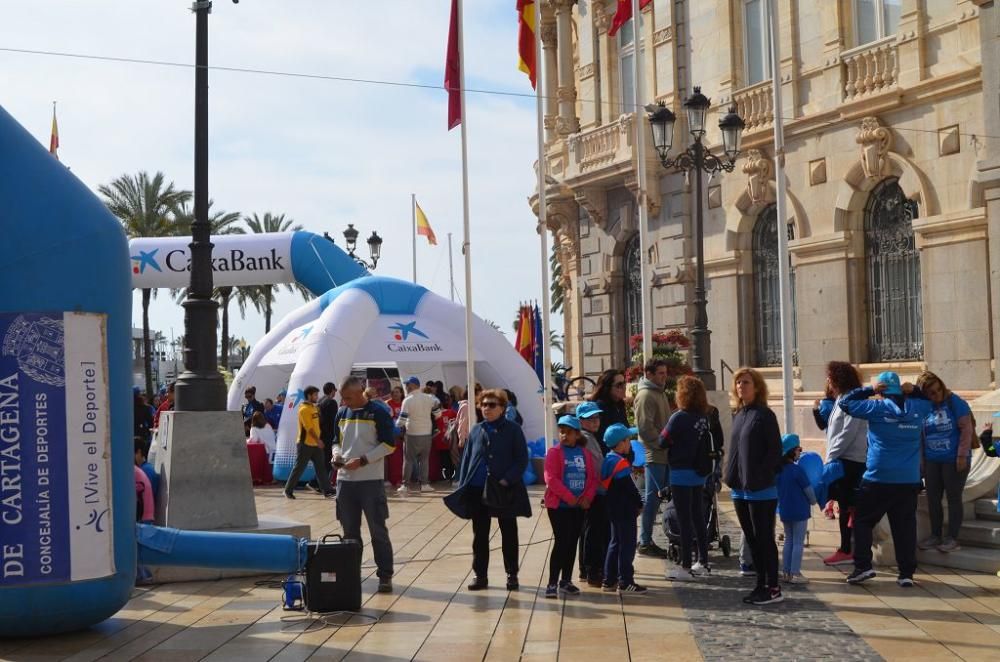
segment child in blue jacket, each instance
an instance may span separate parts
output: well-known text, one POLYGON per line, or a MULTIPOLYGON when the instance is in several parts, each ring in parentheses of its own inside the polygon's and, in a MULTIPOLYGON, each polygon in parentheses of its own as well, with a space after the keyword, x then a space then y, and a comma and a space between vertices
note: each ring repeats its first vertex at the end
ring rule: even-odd
POLYGON ((783 465, 777 477, 778 501, 778 513, 784 527, 783 568, 782 581, 794 584, 808 583, 808 579, 801 574, 801 564, 811 507, 817 500, 807 475, 797 463, 801 450, 799 437, 795 434, 782 435, 783 465))
POLYGON ((644 594, 648 590, 634 581, 634 561, 637 539, 637 518, 643 507, 643 502, 631 476, 631 464, 627 458, 631 448, 630 439, 638 434, 637 428, 629 428, 619 422, 608 427, 604 435, 604 442, 611 449, 606 456, 601 468, 601 482, 607 491, 606 502, 611 528, 611 539, 607 550, 602 587, 602 591, 636 594, 644 594))

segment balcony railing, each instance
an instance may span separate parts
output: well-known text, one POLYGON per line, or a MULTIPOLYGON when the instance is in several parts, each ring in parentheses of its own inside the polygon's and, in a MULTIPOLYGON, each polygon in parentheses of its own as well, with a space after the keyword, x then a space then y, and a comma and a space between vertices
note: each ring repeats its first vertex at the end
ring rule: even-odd
POLYGON ((567 176, 580 176, 631 159, 631 150, 634 139, 633 116, 628 114, 607 125, 583 131, 568 137, 570 160, 567 176))
POLYGON ((895 41, 895 37, 891 37, 842 53, 844 89, 844 98, 849 102, 866 96, 883 92, 895 87, 898 83, 899 67, 898 51, 895 41))
POLYGON ((733 100, 737 107, 737 113, 744 119, 746 131, 752 131, 771 125, 774 120, 773 93, 772 81, 768 80, 740 90, 733 95, 733 100))

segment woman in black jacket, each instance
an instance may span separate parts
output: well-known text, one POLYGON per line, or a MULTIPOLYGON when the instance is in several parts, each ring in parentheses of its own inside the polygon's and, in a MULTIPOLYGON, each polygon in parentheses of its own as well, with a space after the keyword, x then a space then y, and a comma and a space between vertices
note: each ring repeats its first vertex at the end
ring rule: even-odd
POLYGON ((750 548, 757 575, 757 585, 754 591, 743 599, 744 603, 762 605, 777 603, 783 601, 778 578, 778 553, 774 537, 777 496, 776 477, 782 461, 780 432, 776 416, 767 405, 767 387, 760 373, 750 368, 741 368, 734 373, 732 395, 735 407, 731 436, 730 454, 726 463, 725 482, 730 487, 737 517, 750 548))
POLYGON ((625 405, 626 379, 624 372, 616 369, 604 370, 598 379, 594 390, 589 399, 597 404, 601 408, 600 419, 600 427, 596 434, 596 439, 603 439, 604 433, 611 424, 620 423, 629 428, 627 413, 625 405))

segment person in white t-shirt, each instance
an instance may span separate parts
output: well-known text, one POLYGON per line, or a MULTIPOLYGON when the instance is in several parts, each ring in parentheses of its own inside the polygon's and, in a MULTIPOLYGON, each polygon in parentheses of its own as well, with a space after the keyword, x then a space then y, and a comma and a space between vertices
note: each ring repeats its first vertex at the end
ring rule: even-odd
POLYGON ((263 443, 270 461, 276 449, 276 443, 275 430, 269 426, 263 413, 258 411, 254 413, 251 419, 250 432, 246 443, 263 443))
POLYGON ((417 468, 417 481, 420 491, 432 491, 429 481, 429 459, 432 443, 434 421, 440 412, 440 403, 437 398, 420 390, 420 379, 411 376, 404 383, 408 393, 402 404, 397 425, 405 430, 405 436, 403 470, 403 481, 397 492, 405 495, 408 490, 408 481, 412 479, 414 468, 417 468))

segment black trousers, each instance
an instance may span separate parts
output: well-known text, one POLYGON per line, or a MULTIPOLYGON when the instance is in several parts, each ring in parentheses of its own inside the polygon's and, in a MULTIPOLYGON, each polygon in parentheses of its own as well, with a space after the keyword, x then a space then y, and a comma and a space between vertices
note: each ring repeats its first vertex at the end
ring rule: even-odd
POLYGON ((900 578, 912 578, 917 566, 916 553, 916 514, 919 485, 909 484, 894 484, 863 481, 859 490, 857 503, 855 507, 854 528, 855 539, 854 562, 856 569, 867 570, 872 568, 872 530, 884 516, 888 516, 900 578))
POLYGON ((703 486, 679 486, 675 485, 671 487, 672 495, 677 513, 681 539, 680 552, 681 566, 690 570, 692 563, 692 551, 697 551, 697 560, 704 564, 708 563, 708 551, 707 528, 704 513, 703 486))
POLYGON ((581 576, 585 576, 589 580, 600 580, 603 576, 603 571, 609 542, 610 526, 606 504, 606 495, 597 494, 585 515, 579 543, 579 563, 581 576))
POLYGON ((951 538, 957 538, 964 518, 962 495, 969 471, 968 466, 964 472, 958 472, 955 461, 942 463, 933 461, 925 461, 925 480, 928 508, 932 535, 941 537, 943 527, 942 495, 947 495, 948 507, 948 520, 947 535, 951 538))
POLYGON ((560 584, 560 577, 562 582, 571 582, 578 542, 586 513, 582 508, 574 507, 570 508, 549 508, 547 511, 553 533, 553 541, 549 567, 549 585, 560 584))
POLYGON ((844 468, 844 476, 831 486, 831 497, 837 501, 840 510, 839 519, 839 526, 841 541, 839 550, 849 555, 852 551, 852 530, 849 526, 850 521, 851 509, 856 507, 857 493, 863 474, 866 468, 865 463, 848 460, 840 460, 844 468))
MULTIPOLYGON (((328 441, 324 440, 323 456, 326 475, 332 479, 335 475, 332 465, 333 439, 328 441)), ((309 485, 319 488, 325 494, 332 492, 332 480, 327 480, 324 485, 320 485, 318 478, 315 478, 309 482, 309 485)))
POLYGON ((330 491, 328 474, 323 459, 323 451, 317 446, 309 446, 300 442, 297 446, 297 454, 295 464, 284 488, 286 493, 293 492, 302 474, 310 462, 312 462, 319 485, 327 485, 326 491, 330 491))
MULTIPOLYGON (((487 578, 490 552, 490 530, 492 517, 489 510, 482 502, 482 488, 470 487, 465 492, 465 498, 473 529, 473 572, 477 578, 487 578)), ((516 517, 498 517, 505 571, 508 576, 518 575, 519 559, 519 544, 516 517)))
POLYGON ((779 586, 778 573, 778 553, 774 532, 777 504, 777 499, 757 501, 739 499, 734 501, 735 510, 744 535, 750 548, 753 562, 757 575, 757 588, 773 588, 779 586))

